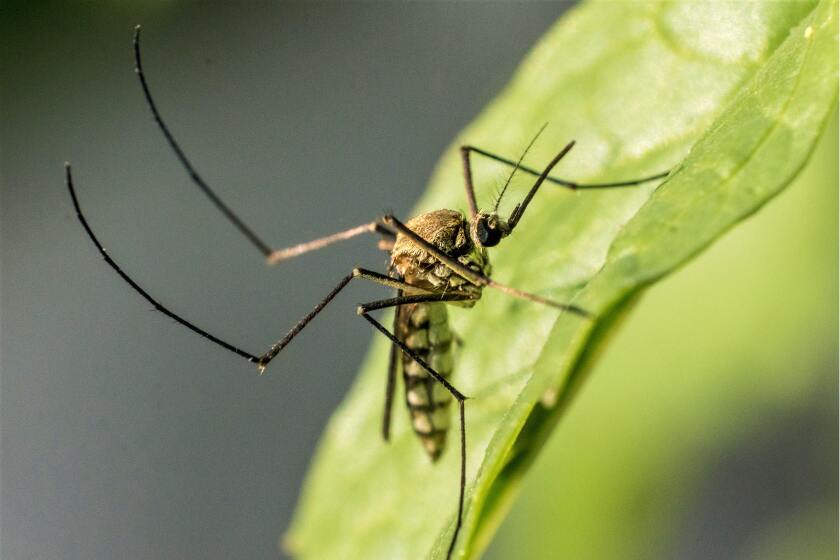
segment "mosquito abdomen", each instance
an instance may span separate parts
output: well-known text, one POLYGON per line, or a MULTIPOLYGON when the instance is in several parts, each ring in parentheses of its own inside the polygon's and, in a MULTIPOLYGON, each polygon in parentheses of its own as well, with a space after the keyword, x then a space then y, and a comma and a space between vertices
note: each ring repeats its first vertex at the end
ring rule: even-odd
MULTIPOLYGON (((434 380, 420 364, 405 355, 403 361, 403 374, 406 391, 406 402, 409 410, 413 428, 432 460, 436 460, 444 450, 449 422, 449 405, 452 400, 451 394, 439 383, 434 380)), ((449 326, 446 305, 442 303, 422 303, 406 306, 401 327, 404 342, 442 376, 447 377, 451 374, 453 368, 452 343, 452 334, 449 326)))

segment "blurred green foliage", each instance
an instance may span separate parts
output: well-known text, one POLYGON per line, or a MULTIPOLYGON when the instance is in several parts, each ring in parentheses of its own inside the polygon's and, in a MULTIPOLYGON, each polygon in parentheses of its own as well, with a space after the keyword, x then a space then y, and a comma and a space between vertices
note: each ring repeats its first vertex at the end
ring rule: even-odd
MULTIPOLYGON (((493 253, 495 277, 505 283, 578 303, 595 314, 595 320, 585 320, 488 292, 474 310, 453 313, 454 326, 466 341, 457 362, 455 385, 468 395, 468 498, 465 525, 457 551, 462 558, 479 555, 510 506, 525 472, 577 392, 613 328, 647 286, 686 262, 784 188, 804 165, 837 98, 836 6, 834 2, 764 4, 587 4, 573 11, 549 32, 523 64, 510 86, 457 140, 504 154, 518 154, 527 138, 547 120, 552 124, 527 159, 537 168, 573 136, 579 145, 557 170, 578 179, 605 180, 638 176, 674 167, 664 185, 609 192, 578 192, 543 189, 514 236, 493 253)), ((740 381, 730 368, 755 368, 755 363, 740 359, 742 347, 711 350, 712 355, 679 352, 680 344, 691 332, 681 320, 686 306, 705 311, 710 294, 704 284, 688 286, 674 296, 668 315, 655 319, 665 336, 639 336, 631 351, 639 362, 631 368, 605 359, 598 368, 620 376, 612 392, 600 394, 596 412, 578 426, 580 439, 561 445, 568 471, 534 477, 537 496, 509 529, 509 547, 500 542, 501 556, 558 557, 553 537, 566 538, 568 557, 627 557, 634 538, 640 548, 651 539, 650 526, 664 532, 676 517, 648 506, 639 484, 615 474, 626 467, 615 460, 624 449, 636 462, 628 460, 627 475, 651 476, 656 465, 665 470, 675 444, 687 441, 681 429, 694 426, 712 442, 724 439, 723 412, 710 414, 708 404, 745 413, 736 389, 788 393, 800 385, 783 374, 784 383, 740 381), (686 415, 684 424, 659 422, 648 399, 659 399, 661 390, 667 403, 686 415), (619 423, 639 430, 649 447, 625 437, 602 437, 600 433, 619 423), (693 409, 678 397, 705 398, 706 408, 693 409), (603 475, 588 486, 580 482, 583 472, 603 475), (606 498, 627 495, 629 500, 612 506, 606 498), (667 376, 672 392, 660 389, 667 376), (626 410, 629 420, 612 413, 626 410), (550 509, 561 501, 568 509, 550 509)), ((376 343, 351 394, 333 417, 317 456, 286 546, 301 556, 317 558, 408 558, 445 556, 456 508, 458 460, 455 442, 438 465, 431 467, 400 412, 390 445, 377 441, 388 344, 376 343)), ((730 301, 728 320, 711 331, 728 341, 744 328, 754 339, 742 349, 768 346, 764 331, 771 320, 785 323, 795 300, 763 277, 750 283, 745 301, 730 301), (753 305, 763 291, 776 295, 776 305, 753 305)), ((457 151, 450 149, 419 208, 465 208, 457 151)), ((474 172, 480 203, 489 201, 497 165, 476 162, 474 172)), ((671 475, 666 483, 646 488, 666 502, 683 496, 687 488, 671 475)), ((796 221, 789 219, 774 231, 783 243, 765 251, 763 258, 776 264, 796 221)), ((501 209, 508 212, 527 187, 525 178, 515 185, 501 209)), ((679 454, 688 473, 702 450, 679 454)), ((764 368, 779 367, 766 351, 764 368)))

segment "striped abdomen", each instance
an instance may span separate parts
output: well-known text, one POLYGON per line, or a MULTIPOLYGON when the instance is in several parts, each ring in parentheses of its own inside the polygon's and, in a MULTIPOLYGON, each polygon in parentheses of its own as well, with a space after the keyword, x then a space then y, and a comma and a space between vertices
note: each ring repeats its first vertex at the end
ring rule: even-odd
MULTIPOLYGON (((451 394, 439 383, 433 379, 421 365, 406 355, 403 355, 403 375, 406 392, 406 401, 410 414, 413 428, 432 460, 436 460, 444 450, 449 422, 449 405, 452 400, 451 394)), ((408 347, 415 351, 423 360, 443 377, 449 377, 452 371, 453 362, 452 351, 452 334, 449 328, 446 305, 442 303, 420 303, 400 307, 397 325, 398 335, 408 347)))

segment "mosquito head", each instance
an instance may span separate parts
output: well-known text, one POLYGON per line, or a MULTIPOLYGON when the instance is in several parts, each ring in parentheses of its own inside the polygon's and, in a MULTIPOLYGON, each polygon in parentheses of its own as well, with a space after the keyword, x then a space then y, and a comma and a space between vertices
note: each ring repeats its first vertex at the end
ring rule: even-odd
POLYGON ((474 243, 481 247, 493 247, 499 244, 500 240, 510 234, 511 229, 506 221, 498 216, 495 211, 490 213, 484 212, 480 212, 476 214, 471 223, 470 228, 470 234, 474 243))

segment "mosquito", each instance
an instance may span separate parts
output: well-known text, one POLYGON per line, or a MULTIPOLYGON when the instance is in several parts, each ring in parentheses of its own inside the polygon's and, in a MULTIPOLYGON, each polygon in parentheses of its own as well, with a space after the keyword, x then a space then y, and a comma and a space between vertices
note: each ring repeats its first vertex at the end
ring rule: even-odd
POLYGON ((355 278, 367 280, 395 290, 394 297, 359 304, 356 312, 391 342, 381 432, 384 440, 389 441, 393 403, 398 372, 402 371, 407 407, 413 429, 431 460, 436 461, 445 450, 452 401, 457 404, 460 436, 460 471, 457 518, 446 556, 450 559, 461 530, 466 482, 466 437, 465 402, 469 399, 452 384, 454 335, 448 323, 447 305, 472 308, 480 298, 484 288, 496 289, 510 296, 589 318, 587 311, 573 304, 563 303, 499 283, 491 277, 488 250, 513 233, 541 186, 547 182, 572 190, 630 187, 664 178, 668 172, 621 182, 582 184, 549 175, 574 146, 574 140, 565 145, 541 171, 523 165, 523 159, 545 126, 536 135, 516 162, 468 144, 460 148, 469 217, 455 210, 442 209, 422 214, 404 222, 388 214, 356 227, 283 249, 273 249, 230 209, 195 170, 159 113, 143 70, 140 45, 140 26, 136 26, 133 41, 135 70, 148 106, 162 134, 195 185, 265 258, 269 266, 369 232, 379 236, 379 247, 390 254, 386 274, 358 267, 349 272, 319 303, 263 354, 253 354, 217 337, 167 308, 136 283, 108 254, 84 217, 73 183, 70 163, 65 164, 66 182, 79 222, 108 265, 127 283, 160 312, 203 337, 255 365, 261 374, 276 356, 355 278), (476 201, 470 157, 474 153, 512 168, 491 210, 480 210, 476 201), (499 215, 498 206, 517 170, 537 178, 530 189, 506 219, 499 215), (370 315, 373 311, 395 308, 392 331, 370 315))

